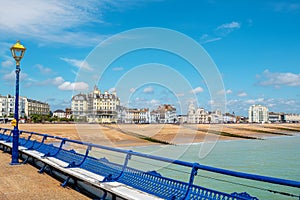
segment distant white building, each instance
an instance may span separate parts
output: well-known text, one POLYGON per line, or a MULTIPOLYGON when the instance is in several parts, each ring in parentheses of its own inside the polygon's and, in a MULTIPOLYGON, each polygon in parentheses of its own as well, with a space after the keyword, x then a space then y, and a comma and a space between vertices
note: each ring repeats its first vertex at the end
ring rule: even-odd
MULTIPOLYGON (((35 100, 24 97, 19 97, 19 118, 24 118, 25 116, 29 117, 34 114, 47 115, 50 113, 50 108, 49 104, 35 100)), ((9 117, 14 115, 15 105, 15 97, 10 95, 4 96, 0 96, 0 117, 3 118, 9 117)))
POLYGON ((248 118, 249 116, 249 123, 263 123, 268 122, 269 119, 268 114, 268 108, 266 106, 258 105, 253 105, 249 107, 248 118))
POLYGON ((177 123, 178 119, 177 118, 176 108, 174 106, 167 104, 166 104, 159 106, 157 109, 150 112, 151 123, 177 123))
POLYGON ((208 123, 218 124, 223 123, 223 116, 221 111, 219 110, 215 110, 217 111, 211 112, 209 113, 208 118, 208 123))
POLYGON ((226 113, 223 115, 223 122, 226 123, 236 123, 236 116, 234 114, 226 113))
POLYGON ((284 118, 284 114, 282 113, 269 112, 268 117, 268 121, 272 123, 280 123, 285 121, 284 118))
POLYGON ((65 111, 61 110, 57 110, 53 112, 53 116, 59 118, 59 119, 67 117, 66 116, 66 115, 65 111))
POLYGON ((198 124, 203 123, 209 123, 209 119, 212 117, 209 118, 209 113, 206 111, 201 107, 195 108, 194 104, 190 104, 188 109, 187 118, 187 123, 194 123, 198 124))
POLYGON ((196 113, 194 104, 190 104, 188 109, 187 118, 187 123, 196 123, 195 117, 196 119, 196 113))
POLYGON ((118 115, 117 109, 120 104, 120 100, 117 96, 115 92, 110 93, 106 91, 103 93, 99 90, 97 86, 95 86, 93 91, 87 94, 83 94, 81 93, 74 96, 72 98, 71 110, 74 118, 76 120, 86 121, 92 123, 117 123, 117 119, 118 115))
POLYGON ((123 114, 123 120, 120 121, 123 123, 132 123, 137 124, 150 123, 150 114, 149 109, 145 109, 129 108, 125 108, 121 113, 121 117, 123 114))
POLYGON ((285 114, 284 117, 286 122, 291 123, 300 123, 300 114, 285 114))
POLYGON ((178 122, 181 124, 187 123, 188 119, 188 116, 186 115, 178 115, 177 118, 178 118, 178 122))
POLYGON ((154 110, 150 112, 150 123, 159 123, 160 121, 160 113, 156 110, 154 110))

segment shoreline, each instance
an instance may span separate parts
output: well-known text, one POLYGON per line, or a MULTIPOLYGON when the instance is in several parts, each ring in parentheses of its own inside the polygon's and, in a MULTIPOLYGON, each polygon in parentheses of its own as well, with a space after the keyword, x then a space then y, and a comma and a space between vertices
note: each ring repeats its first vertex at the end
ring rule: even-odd
MULTIPOLYGON (((293 135, 287 136, 288 135, 278 136, 272 136, 263 138, 262 140, 269 140, 276 139, 287 138, 300 137, 300 134, 295 134, 297 135, 293 135)), ((156 147, 164 147, 169 145, 151 144, 153 145, 137 146, 129 146, 123 147, 127 149, 132 148, 139 148, 156 147)), ((173 145, 176 146, 194 146, 201 145, 201 144, 213 142, 214 141, 202 141, 204 142, 189 143, 185 143, 173 145)), ((232 140, 228 139, 230 140, 220 140, 216 141, 216 144, 219 143, 239 142, 244 141, 256 141, 254 140, 248 139, 250 140, 244 139, 236 140, 232 140)))
MULTIPOLYGON (((64 137, 71 139, 84 141, 107 146, 119 147, 127 148, 141 146, 163 146, 167 144, 161 142, 170 143, 168 145, 188 145, 201 144, 207 142, 213 142, 242 140, 261 139, 277 138, 296 136, 300 134, 300 123, 298 124, 212 124, 187 124, 183 125, 165 124, 149 124, 145 125, 127 124, 106 125, 96 124, 19 124, 19 129, 29 131, 64 137)), ((0 127, 12 129, 11 124, 0 124, 0 127)), ((21 137, 26 137, 26 135, 21 135, 21 137)))

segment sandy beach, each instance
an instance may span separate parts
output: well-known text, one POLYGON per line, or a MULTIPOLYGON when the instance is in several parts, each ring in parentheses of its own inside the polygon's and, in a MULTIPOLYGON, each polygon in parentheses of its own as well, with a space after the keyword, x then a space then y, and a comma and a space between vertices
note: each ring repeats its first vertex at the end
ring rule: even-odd
MULTIPOLYGON (((211 124, 186 124, 182 125, 164 124, 145 124, 143 125, 127 124, 103 125, 95 124, 20 124, 18 129, 29 131, 48 134, 88 142, 90 142, 102 145, 118 147, 143 146, 159 144, 183 144, 204 142, 208 141, 225 140, 256 139, 263 139, 269 137, 288 136, 300 133, 300 124, 211 124)), ((11 124, 1 124, 0 126, 4 128, 12 128, 11 124)), ((28 135, 22 133, 21 137, 27 137, 28 135)))

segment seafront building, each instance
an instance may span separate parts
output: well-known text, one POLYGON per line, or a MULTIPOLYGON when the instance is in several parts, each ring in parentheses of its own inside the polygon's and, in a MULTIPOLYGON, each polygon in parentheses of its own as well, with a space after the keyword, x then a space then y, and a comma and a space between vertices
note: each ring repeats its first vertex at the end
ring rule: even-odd
POLYGON ((91 123, 117 123, 117 115, 118 117, 117 107, 120 106, 120 99, 117 97, 116 92, 111 93, 107 92, 101 93, 97 86, 95 86, 93 91, 87 94, 80 93, 72 97, 71 108, 72 113, 75 120, 81 121, 85 121, 91 123))
POLYGON ((268 122, 273 123, 280 123, 285 122, 285 115, 286 114, 282 113, 269 112, 268 115, 268 122))
POLYGON ((50 107, 48 103, 43 102, 36 100, 25 98, 25 114, 26 116, 30 116, 34 114, 43 115, 48 115, 50 112, 50 107))
POLYGON ((285 114, 284 117, 285 122, 292 123, 300 123, 300 114, 285 114))
POLYGON ((80 121, 92 123, 153 123, 177 123, 177 116, 176 109, 173 105, 166 104, 159 106, 157 109, 150 112, 149 108, 144 108, 140 109, 136 108, 127 108, 123 106, 120 106, 120 99, 117 97, 116 92, 111 93, 107 92, 101 93, 101 91, 95 86, 93 91, 87 94, 81 93, 76 95, 72 97, 71 106, 72 115, 75 121, 80 121))
POLYGON ((57 119, 66 118, 66 114, 65 111, 64 111, 60 109, 57 110, 56 109, 53 113, 53 116, 59 118, 57 119))
MULTIPOLYGON (((50 112, 50 107, 48 103, 43 102, 27 98, 28 97, 19 97, 19 114, 20 118, 29 117, 34 114, 44 115, 48 115, 50 112)), ((0 96, 0 117, 3 118, 12 117, 14 116, 15 102, 15 97, 10 95, 4 96, 0 96)))
POLYGON ((150 113, 148 108, 136 109, 138 108, 128 108, 121 106, 119 106, 118 109, 118 123, 138 124, 150 123, 150 113))
POLYGON ((137 124, 152 123, 176 123, 177 121, 176 108, 168 104, 163 104, 165 105, 160 105, 157 109, 153 110, 150 112, 149 108, 144 108, 140 109, 136 108, 127 108, 123 106, 120 106, 116 109, 118 109, 118 123, 128 123, 132 124, 133 123, 137 124))
POLYGON ((237 118, 234 113, 230 114, 231 113, 226 113, 224 114, 223 115, 223 122, 226 123, 237 123, 237 118))
POLYGON ((150 114, 150 119, 151 117, 150 123, 177 123, 178 121, 176 110, 177 109, 173 106, 169 104, 163 104, 165 105, 161 105, 156 109, 151 111, 150 114))
MULTIPOLYGON (((147 108, 128 108, 120 105, 120 101, 115 91, 111 93, 107 92, 101 93, 101 91, 95 86, 93 91, 86 94, 80 93, 72 97, 71 107, 60 113, 56 113, 57 117, 63 116, 71 119, 71 115, 75 121, 79 121, 91 123, 122 123, 133 124, 156 123, 177 123, 206 124, 210 123, 214 124, 227 123, 276 123, 288 122, 289 123, 296 123, 300 122, 300 114, 290 114, 269 112, 267 106, 257 105, 253 105, 249 107, 248 114, 248 119, 239 117, 229 113, 222 114, 221 110, 207 111, 202 107, 195 107, 194 104, 190 104, 186 115, 177 115, 176 108, 169 104, 164 104, 151 111, 147 108)), ((32 102, 29 100, 20 101, 20 112, 29 113, 33 113, 28 108, 27 102, 32 102)), ((6 107, 5 109, 0 102, 0 110, 10 110, 13 114, 14 107, 9 103, 14 102, 14 98, 7 98, 6 102, 9 102, 6 107)))
POLYGON ((188 119, 188 116, 186 115, 177 115, 178 121, 179 124, 183 124, 187 123, 188 119))
POLYGON ((258 105, 253 105, 251 106, 250 106, 248 111, 249 123, 264 123, 269 122, 268 109, 266 106, 258 105))
POLYGON ((209 123, 209 112, 205 111, 204 108, 200 107, 195 108, 194 104, 190 104, 188 109, 187 118, 187 123, 191 123, 194 124, 194 123, 198 124, 203 123, 209 123))
POLYGON ((199 107, 195 108, 194 104, 190 104, 188 109, 187 118, 187 123, 196 124, 217 123, 223 123, 225 118, 225 120, 229 119, 229 115, 227 118, 223 116, 222 112, 219 110, 214 111, 212 112, 206 111, 203 107, 199 107))

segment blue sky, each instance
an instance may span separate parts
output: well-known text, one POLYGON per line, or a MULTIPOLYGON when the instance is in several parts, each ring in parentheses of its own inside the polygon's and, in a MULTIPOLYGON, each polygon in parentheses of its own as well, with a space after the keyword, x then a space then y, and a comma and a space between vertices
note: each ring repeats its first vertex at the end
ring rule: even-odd
MULTIPOLYGON (((167 103, 177 105, 179 112, 185 114, 188 104, 193 101, 210 111, 214 103, 211 98, 211 92, 204 77, 199 74, 188 61, 177 55, 157 49, 145 49, 121 55, 108 66, 100 66, 103 59, 109 53, 93 56, 102 42, 117 34, 133 29, 147 27, 165 28, 183 34, 203 47, 217 67, 224 84, 224 90, 220 92, 226 95, 226 111, 247 116, 247 110, 251 104, 260 104, 268 106, 269 110, 277 112, 300 113, 300 1, 220 1, 216 0, 192 1, 173 0, 133 1, 110 0, 66 1, 42 1, 28 0, 25 5, 22 0, 8 1, 0 0, 0 95, 14 94, 14 61, 11 57, 9 49, 19 38, 27 50, 21 64, 21 96, 49 102, 52 110, 70 107, 70 100, 73 94, 90 91, 96 83, 102 91, 116 89, 123 105, 152 108, 160 104, 167 103), (96 74, 105 67, 105 72, 100 76, 96 74), (159 81, 152 77, 161 77, 160 81, 165 78, 168 82, 159 81), (141 80, 137 84, 133 80, 141 80)), ((181 41, 173 41, 185 46, 181 41)))

